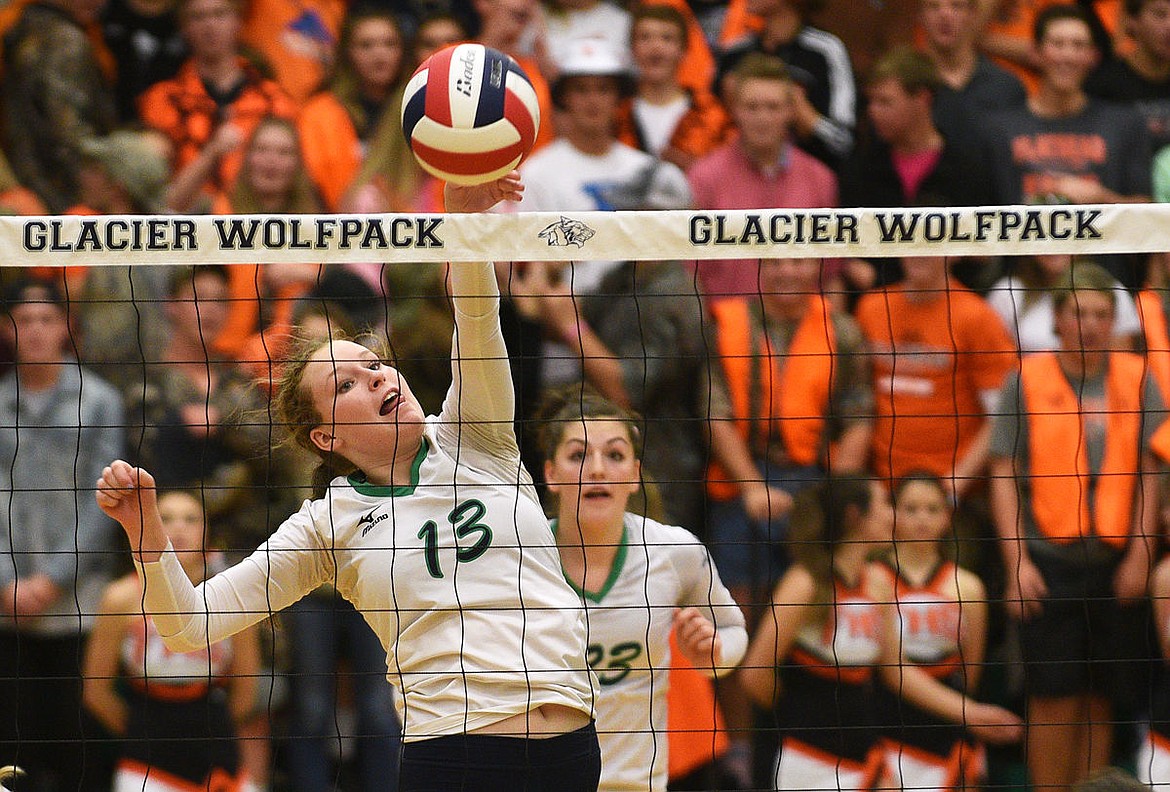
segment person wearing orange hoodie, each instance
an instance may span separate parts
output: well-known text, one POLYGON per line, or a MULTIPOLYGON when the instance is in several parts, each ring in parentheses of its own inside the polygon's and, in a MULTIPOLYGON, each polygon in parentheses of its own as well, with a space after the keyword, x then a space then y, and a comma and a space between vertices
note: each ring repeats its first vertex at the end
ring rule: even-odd
POLYGON ((139 115, 145 125, 166 135, 174 147, 173 167, 177 172, 202 158, 206 159, 212 193, 231 188, 244 158, 241 146, 264 117, 271 115, 292 119, 296 106, 277 83, 265 77, 240 52, 241 0, 183 0, 179 7, 180 23, 192 55, 175 78, 157 83, 140 97, 139 115))
POLYGON ((337 211, 344 197, 351 188, 365 158, 374 132, 383 117, 398 116, 401 95, 412 66, 406 54, 405 36, 397 16, 388 9, 358 5, 353 7, 342 25, 337 63, 324 88, 308 100, 297 121, 307 169, 329 210, 337 211))
POLYGON ((689 40, 689 27, 685 16, 671 5, 651 3, 637 7, 632 11, 631 50, 637 75, 635 96, 623 102, 618 114, 618 139, 630 146, 646 151, 685 170, 710 151, 728 135, 731 123, 726 111, 710 91, 689 89, 680 83, 679 73, 689 40))
POLYGON ((359 4, 343 0, 248 0, 240 39, 251 50, 259 54, 269 66, 274 79, 299 108, 321 87, 340 53, 340 31, 348 9, 359 4))

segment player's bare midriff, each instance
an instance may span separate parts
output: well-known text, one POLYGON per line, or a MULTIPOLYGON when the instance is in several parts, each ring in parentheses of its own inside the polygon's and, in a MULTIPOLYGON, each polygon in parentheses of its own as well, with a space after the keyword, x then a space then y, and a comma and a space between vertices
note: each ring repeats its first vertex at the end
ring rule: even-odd
POLYGON ((552 737, 578 730, 586 726, 590 721, 589 714, 567 706, 556 704, 546 704, 524 713, 520 713, 493 724, 475 730, 470 733, 539 738, 552 737))

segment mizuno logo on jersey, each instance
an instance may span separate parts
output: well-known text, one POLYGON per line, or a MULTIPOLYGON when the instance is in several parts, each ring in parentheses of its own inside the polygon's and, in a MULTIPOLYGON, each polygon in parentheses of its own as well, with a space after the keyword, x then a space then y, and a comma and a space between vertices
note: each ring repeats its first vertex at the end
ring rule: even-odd
POLYGON ((357 526, 362 527, 361 536, 364 537, 371 531, 376 524, 388 518, 390 514, 386 513, 375 516, 376 509, 374 509, 358 518, 357 526))

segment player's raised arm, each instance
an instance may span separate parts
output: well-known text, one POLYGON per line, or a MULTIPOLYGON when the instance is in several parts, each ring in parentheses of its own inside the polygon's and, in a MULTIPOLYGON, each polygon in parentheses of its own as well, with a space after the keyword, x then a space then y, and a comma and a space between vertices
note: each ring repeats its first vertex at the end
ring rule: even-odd
MULTIPOLYGON (((499 287, 492 264, 487 262, 451 262, 449 288, 456 326, 452 342, 452 384, 442 411, 444 426, 475 424, 483 433, 482 442, 488 446, 500 445, 500 453, 508 457, 516 444, 511 422, 514 418, 515 402, 510 365, 499 320, 499 287)), ((445 185, 445 200, 447 211, 457 213, 486 212, 501 201, 519 201, 524 189, 518 170, 503 177, 480 185, 445 185)))
MULTIPOLYGON (((494 271, 494 265, 486 262, 452 262, 450 266, 450 291, 455 310, 456 319, 488 317, 494 320, 498 306, 499 290, 494 271)), ((466 185, 446 184, 444 195, 445 206, 449 213, 484 213, 502 201, 520 202, 524 188, 518 171, 513 171, 498 179, 480 185, 466 185)), ((455 342, 459 348, 475 343, 475 338, 461 340, 457 332, 455 342)), ((487 329, 499 323, 493 320, 487 329)))

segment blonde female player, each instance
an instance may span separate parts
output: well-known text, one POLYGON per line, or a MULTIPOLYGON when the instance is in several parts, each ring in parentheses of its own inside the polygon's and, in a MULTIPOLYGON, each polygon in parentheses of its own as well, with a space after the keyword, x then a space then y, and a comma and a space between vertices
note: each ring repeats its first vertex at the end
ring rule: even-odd
POLYGON ((887 613, 881 673, 885 685, 879 706, 885 737, 885 770, 892 787, 923 792, 939 792, 969 788, 979 780, 985 768, 983 747, 973 737, 995 742, 1015 741, 1020 735, 1017 717, 1004 709, 975 701, 966 694, 977 690, 986 643, 987 597, 980 579, 944 556, 944 540, 951 530, 951 510, 944 482, 931 472, 910 473, 899 481, 894 490, 895 520, 892 549, 871 566, 870 588, 887 613), (935 703, 931 712, 913 702, 927 697, 935 703), (903 673, 911 664, 927 675, 903 673))
MULTIPOLYGON (((242 789, 245 746, 238 741, 236 725, 251 715, 260 668, 259 645, 253 628, 215 644, 185 653, 168 652, 151 618, 142 613, 142 584, 135 573, 111 583, 105 591, 86 650, 83 689, 84 704, 102 724, 120 739, 119 757, 112 792, 192 792, 209 789, 229 791, 242 789)), ((204 512, 199 499, 189 492, 175 490, 158 496, 159 516, 185 574, 194 583, 204 579, 207 567, 204 512)))
POLYGON ((558 507, 553 525, 565 575, 586 606, 589 632, 588 658, 601 683, 596 712, 603 762, 600 788, 606 792, 666 792, 668 776, 666 725, 671 632, 674 628, 678 650, 696 668, 714 676, 732 671, 747 647, 743 613, 721 581, 705 547, 689 531, 628 512, 628 503, 641 487, 641 432, 632 414, 593 392, 570 388, 554 396, 546 406, 540 430, 545 479, 558 507))
MULTIPOLYGON (((404 731, 399 787, 402 792, 439 792, 474 789, 478 792, 594 792, 600 773, 600 753, 592 717, 596 680, 585 663, 586 623, 576 595, 563 578, 555 541, 528 475, 521 464, 513 428, 514 394, 498 316, 498 289, 491 263, 452 263, 449 282, 455 315, 451 388, 439 416, 426 417, 407 384, 376 351, 347 340, 317 344, 307 356, 295 356, 285 369, 274 405, 299 442, 320 455, 326 468, 338 472, 320 498, 307 502, 249 558, 194 588, 181 569, 160 522, 150 473, 116 460, 98 480, 97 498, 104 511, 123 525, 146 583, 144 600, 168 646, 177 651, 206 647, 289 605, 328 581, 364 615, 385 646, 404 731)), ((448 211, 483 212, 500 200, 519 200, 523 187, 517 172, 477 187, 446 186, 448 211)))

